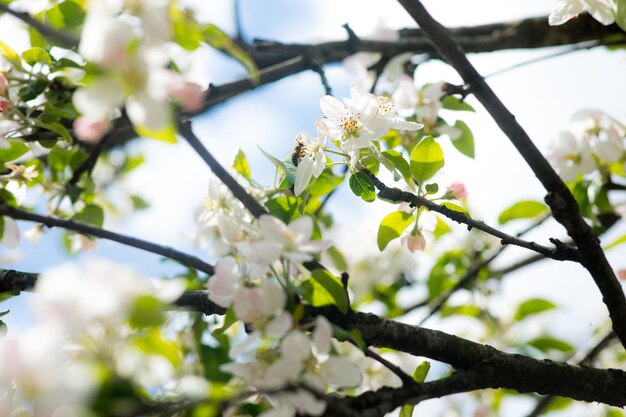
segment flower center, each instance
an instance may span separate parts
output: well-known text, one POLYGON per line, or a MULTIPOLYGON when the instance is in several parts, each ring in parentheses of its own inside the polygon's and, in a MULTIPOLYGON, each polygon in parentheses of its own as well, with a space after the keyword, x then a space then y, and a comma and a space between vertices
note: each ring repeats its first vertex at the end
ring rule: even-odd
POLYGON ((344 134, 343 139, 346 140, 350 139, 352 137, 358 137, 359 133, 363 126, 360 120, 361 118, 360 114, 348 113, 349 114, 341 119, 341 126, 345 133, 344 134))
POLYGON ((383 114, 390 112, 394 110, 393 104, 390 98, 388 97, 383 96, 379 96, 377 97, 378 101, 378 111, 383 114))

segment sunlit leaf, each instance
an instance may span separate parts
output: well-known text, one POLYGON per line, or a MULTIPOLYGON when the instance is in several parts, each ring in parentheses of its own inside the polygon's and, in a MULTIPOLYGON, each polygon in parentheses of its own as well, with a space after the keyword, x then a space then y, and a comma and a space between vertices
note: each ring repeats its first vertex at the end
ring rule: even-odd
POLYGON ((472 133, 468 126, 462 120, 457 120, 454 126, 456 128, 462 133, 458 138, 451 140, 452 144, 458 151, 472 159, 475 157, 475 149, 474 138, 472 133))
POLYGON ((512 220, 530 218, 536 218, 548 212, 548 207, 544 204, 538 201, 528 200, 524 200, 516 203, 502 212, 499 217, 498 220, 500 224, 504 224, 512 220))
POLYGON ((350 176, 349 183, 350 187, 354 194, 360 197, 367 202, 373 202, 376 198, 375 188, 370 178, 365 174, 361 172, 357 172, 350 176))
POLYGON ((378 250, 383 251, 391 241, 400 237, 403 231, 411 224, 414 219, 413 214, 402 211, 395 211, 384 217, 379 226, 377 237, 378 250))
POLYGON ((520 321, 530 315, 536 314, 550 310, 556 308, 556 305, 549 301, 544 299, 538 298, 535 298, 524 301, 518 307, 514 317, 516 321, 520 321))
POLYGON ((444 155, 440 145, 434 141, 433 137, 427 136, 414 147, 411 153, 410 160, 410 167, 412 175, 418 182, 422 183, 437 173, 444 165, 444 155))

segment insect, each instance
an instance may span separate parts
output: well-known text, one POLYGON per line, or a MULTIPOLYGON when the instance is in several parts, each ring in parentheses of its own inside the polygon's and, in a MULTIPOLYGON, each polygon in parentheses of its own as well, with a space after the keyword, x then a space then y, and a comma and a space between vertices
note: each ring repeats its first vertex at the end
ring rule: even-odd
POLYGON ((305 144, 303 140, 298 136, 296 139, 296 144, 292 152, 291 156, 291 160, 293 164, 293 165, 298 166, 299 160, 303 157, 305 156, 305 152, 304 148, 305 144))

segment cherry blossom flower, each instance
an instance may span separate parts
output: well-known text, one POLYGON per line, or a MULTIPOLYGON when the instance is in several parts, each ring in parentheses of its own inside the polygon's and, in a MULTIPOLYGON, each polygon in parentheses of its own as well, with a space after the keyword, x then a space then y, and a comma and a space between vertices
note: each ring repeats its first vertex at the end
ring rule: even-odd
POLYGON ((0 98, 0 112, 5 112, 11 108, 12 106, 10 101, 4 98, 0 98))
POLYGON ((218 305, 226 308, 230 306, 235 295, 242 283, 241 275, 237 273, 239 269, 234 257, 226 257, 219 260, 215 266, 215 273, 208 283, 209 299, 218 305))
POLYGON ((11 218, 7 216, 3 216, 2 219, 3 223, 3 227, 2 234, 0 240, 0 245, 4 246, 10 249, 15 249, 19 245, 20 237, 20 233, 19 228, 16 222, 11 218))
POLYGON ((300 132, 296 138, 296 142, 300 149, 299 160, 296 173, 296 178, 294 186, 294 193, 297 197, 302 193, 310 181, 312 177, 318 178, 323 171, 326 165, 326 159, 324 149, 326 146, 326 139, 319 130, 315 139, 311 139, 309 133, 305 131, 300 132))
POLYGON ((549 24, 553 26, 560 25, 584 12, 588 12, 598 21, 604 25, 611 25, 615 20, 615 3, 610 0, 561 0, 560 4, 552 10, 549 16, 549 24))
POLYGON ((98 143, 111 128, 111 123, 106 119, 93 118, 89 116, 79 116, 73 123, 74 132, 77 138, 85 142, 93 144, 98 143))
POLYGON ((587 140, 581 140, 569 132, 561 132, 556 142, 551 145, 550 153, 546 156, 559 175, 566 181, 572 181, 580 173, 586 174, 594 170, 595 167, 590 146, 587 140))
POLYGON ((313 222, 310 217, 305 216, 295 220, 287 225, 280 220, 270 215, 264 215, 259 218, 259 225, 262 239, 250 242, 243 242, 237 245, 238 250, 247 258, 256 263, 269 265, 280 257, 298 263, 309 261, 313 259, 313 254, 321 252, 329 246, 331 242, 310 239, 313 229, 313 222))
POLYGON ((391 100, 385 97, 377 97, 372 94, 360 92, 355 85, 351 90, 351 98, 344 98, 343 103, 331 96, 326 96, 321 99, 320 106, 324 117, 319 124, 322 133, 331 139, 341 142, 340 146, 343 151, 347 152, 362 148, 369 147, 372 141, 381 137, 391 128, 406 130, 416 130, 422 127, 418 124, 401 119, 394 110, 391 100))
POLYGON ((401 239, 401 244, 407 247, 410 252, 423 251, 426 246, 426 241, 422 234, 417 230, 415 234, 403 235, 401 239))

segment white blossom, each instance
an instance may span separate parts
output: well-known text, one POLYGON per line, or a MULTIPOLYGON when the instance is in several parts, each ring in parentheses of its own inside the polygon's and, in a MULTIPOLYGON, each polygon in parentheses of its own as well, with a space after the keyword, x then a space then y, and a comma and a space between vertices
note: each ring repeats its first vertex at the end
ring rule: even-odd
POLYGON ((611 25, 615 20, 615 3, 611 0, 560 0, 560 4, 555 7, 551 12, 549 16, 549 25, 560 25, 582 13, 588 12, 598 21, 604 25, 611 25))
POLYGON ((324 149, 326 146, 326 139, 319 130, 315 139, 311 139, 309 133, 305 131, 299 133, 296 139, 297 146, 301 146, 301 157, 298 163, 294 188, 295 195, 298 196, 302 193, 310 181, 312 177, 318 178, 323 171, 326 165, 326 159, 324 149))

